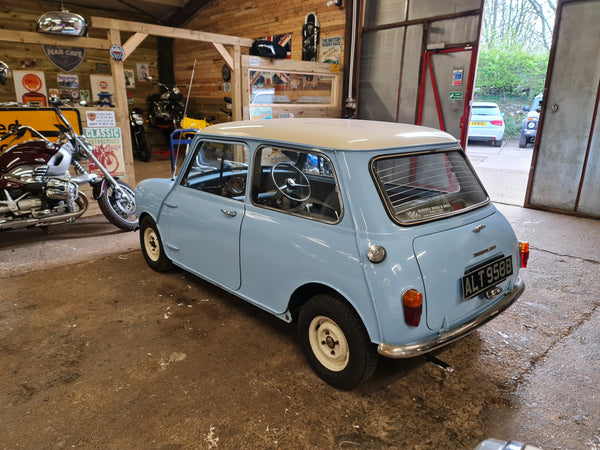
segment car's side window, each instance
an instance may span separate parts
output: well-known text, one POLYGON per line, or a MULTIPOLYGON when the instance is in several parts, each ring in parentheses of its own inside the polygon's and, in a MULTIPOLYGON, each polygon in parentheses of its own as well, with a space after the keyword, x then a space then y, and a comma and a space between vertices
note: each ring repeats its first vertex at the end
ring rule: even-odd
POLYGON ((199 142, 193 151, 194 153, 189 166, 181 183, 185 187, 239 200, 243 200, 245 193, 248 170, 249 150, 244 144, 228 142, 206 140, 199 142))
POLYGON ((270 146, 263 146, 257 149, 253 167, 253 180, 251 192, 252 202, 256 205, 288 213, 330 223, 336 223, 341 220, 343 209, 336 176, 331 161, 323 154, 316 152, 310 152, 270 146))

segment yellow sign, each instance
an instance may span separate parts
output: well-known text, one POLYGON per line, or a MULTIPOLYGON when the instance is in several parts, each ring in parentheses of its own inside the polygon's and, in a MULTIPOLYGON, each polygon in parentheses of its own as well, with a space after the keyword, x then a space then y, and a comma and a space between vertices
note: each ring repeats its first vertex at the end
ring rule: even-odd
MULTIPOLYGON (((0 108, 0 137, 5 134, 10 132, 22 125, 30 126, 47 138, 52 141, 56 141, 60 133, 56 125, 61 123, 52 108, 3 108, 0 108)), ((81 134, 81 121, 78 109, 66 108, 61 110, 76 132, 81 134)), ((0 153, 10 147, 18 143, 35 138, 27 131, 22 137, 12 136, 0 141, 0 153)))
POLYGON ((338 64, 332 64, 331 67, 331 72, 334 73, 339 73, 340 71, 340 65, 338 64))

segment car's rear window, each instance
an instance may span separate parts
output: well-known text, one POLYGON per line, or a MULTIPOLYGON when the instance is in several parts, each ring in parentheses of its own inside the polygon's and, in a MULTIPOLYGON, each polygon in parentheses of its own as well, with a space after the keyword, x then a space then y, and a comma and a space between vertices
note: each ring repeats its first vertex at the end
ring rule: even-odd
POLYGON ((481 115, 496 116, 500 115, 499 107, 495 106, 473 106, 472 111, 472 115, 481 115))
POLYGON ((488 203, 489 199, 461 150, 449 150, 451 151, 421 153, 389 156, 374 158, 371 163, 371 172, 383 202, 392 220, 402 225, 410 225, 461 213, 488 203))

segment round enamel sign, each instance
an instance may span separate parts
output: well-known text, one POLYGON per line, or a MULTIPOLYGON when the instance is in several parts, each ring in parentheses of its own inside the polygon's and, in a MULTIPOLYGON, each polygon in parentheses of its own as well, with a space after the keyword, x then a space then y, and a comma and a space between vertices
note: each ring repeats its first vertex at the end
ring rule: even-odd
POLYGON ((125 54, 124 49, 119 45, 114 44, 110 47, 109 51, 112 58, 116 61, 123 61, 125 54))

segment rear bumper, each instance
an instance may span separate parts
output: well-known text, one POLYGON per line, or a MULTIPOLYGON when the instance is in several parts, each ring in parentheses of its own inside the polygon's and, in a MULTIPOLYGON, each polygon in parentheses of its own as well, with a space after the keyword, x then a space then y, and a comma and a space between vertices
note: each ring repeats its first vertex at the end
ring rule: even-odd
POLYGON ((473 140, 502 140, 504 133, 504 128, 498 127, 485 127, 479 128, 473 126, 469 128, 468 139, 473 140))
POLYGON ((386 357, 393 358, 408 358, 418 356, 433 351, 454 341, 459 339, 479 327, 483 325, 501 313, 520 297, 525 289, 525 284, 519 277, 513 289, 497 303, 482 314, 463 324, 458 327, 437 334, 426 340, 411 344, 403 345, 392 345, 381 342, 378 346, 378 353, 386 357))

